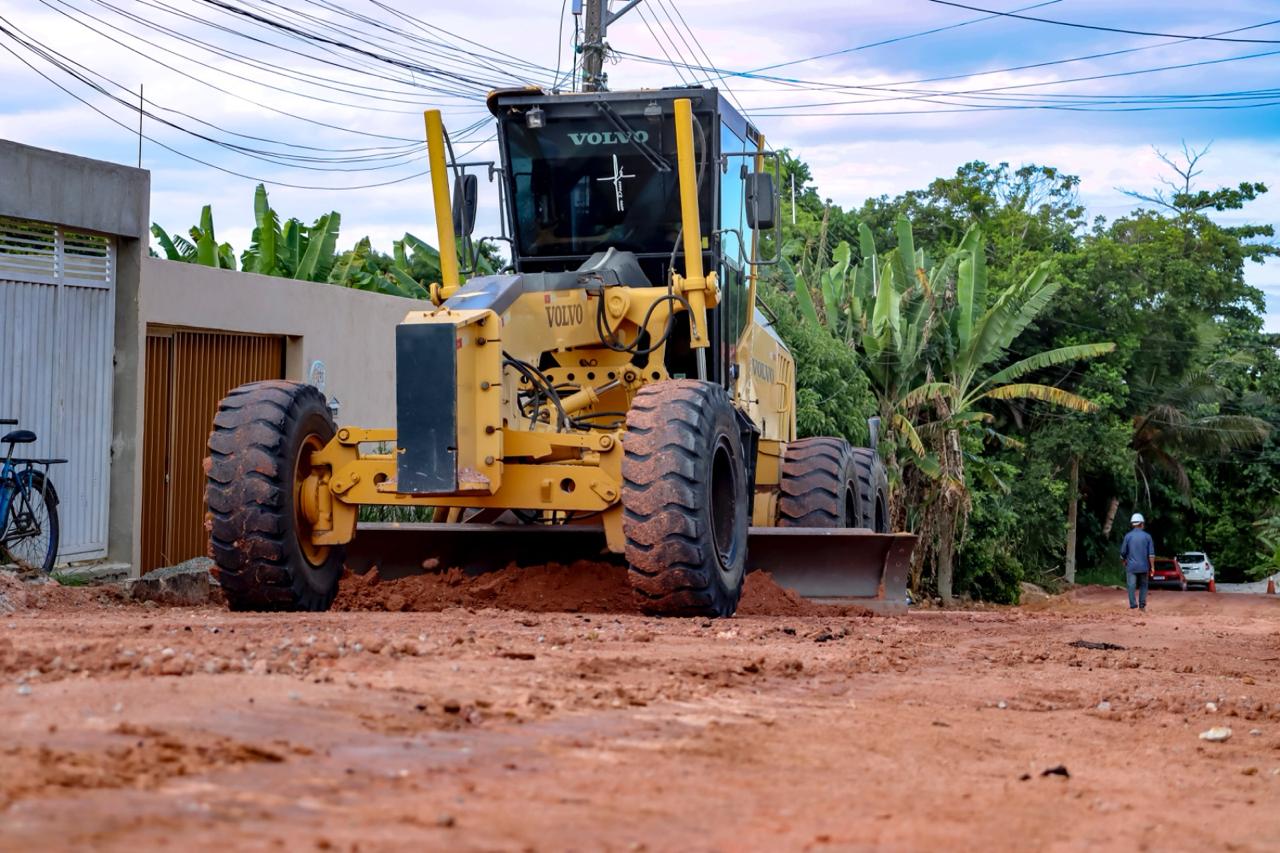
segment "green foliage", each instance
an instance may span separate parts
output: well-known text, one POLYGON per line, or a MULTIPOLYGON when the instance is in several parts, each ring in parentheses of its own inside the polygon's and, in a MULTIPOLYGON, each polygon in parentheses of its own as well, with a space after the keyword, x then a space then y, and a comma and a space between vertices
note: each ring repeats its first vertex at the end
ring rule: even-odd
POLYGON ((214 229, 211 205, 206 205, 201 209, 200 224, 189 229, 190 241, 178 235, 172 236, 157 224, 152 224, 152 233, 164 251, 166 259, 176 261, 234 270, 236 267, 234 253, 229 243, 217 243, 214 229))
POLYGON ((868 439, 868 419, 876 413, 875 401, 854 351, 824 328, 807 322, 799 315, 791 300, 773 286, 763 283, 760 290, 760 297, 777 319, 775 328, 787 344, 796 360, 796 402, 797 428, 801 436, 840 436, 859 446, 864 446, 868 439))
POLYGON ((883 450, 895 464, 895 522, 935 539, 938 520, 952 512, 956 545, 955 590, 1005 600, 1020 578, 1051 581, 1063 574, 1070 460, 1079 460, 1077 564, 1102 567, 1076 576, 1124 580, 1112 567, 1128 513, 1143 510, 1162 554, 1202 547, 1212 553, 1222 579, 1239 579, 1275 558, 1266 538, 1280 491, 1280 366, 1275 343, 1260 331, 1261 294, 1245 282, 1245 266, 1279 254, 1270 225, 1219 224, 1210 215, 1241 209, 1267 190, 1257 181, 1213 190, 1193 186, 1200 154, 1184 150, 1185 164, 1166 157, 1174 177, 1163 192, 1135 196, 1143 204, 1115 221, 1089 220, 1077 197, 1079 179, 1048 166, 971 163, 917 191, 872 199, 850 213, 822 201, 804 164, 789 157, 781 169, 787 262, 776 279, 798 317, 856 348, 889 430, 883 450), (798 176, 797 226, 789 227, 789 174, 798 176))
POLYGON ((1096 585, 1122 587, 1126 585, 1125 571, 1118 561, 1112 564, 1106 564, 1078 570, 1076 584, 1081 585, 1096 585))
MULTIPOLYGON (((283 219, 271 205, 265 185, 257 185, 254 197, 254 226, 249 247, 240 255, 239 268, 245 272, 333 284, 409 298, 426 299, 430 296, 428 285, 441 279, 439 251, 408 232, 394 243, 391 256, 374 251, 367 236, 342 253, 337 251, 342 216, 335 210, 307 225, 297 218, 283 219)), ((191 240, 171 235, 158 224, 152 224, 152 233, 168 260, 200 264, 234 270, 238 267, 232 246, 217 243, 214 233, 211 206, 204 206, 199 225, 190 229, 191 240)), ((477 273, 492 274, 502 263, 494 246, 483 242, 473 247, 458 241, 459 257, 473 256, 477 273)))

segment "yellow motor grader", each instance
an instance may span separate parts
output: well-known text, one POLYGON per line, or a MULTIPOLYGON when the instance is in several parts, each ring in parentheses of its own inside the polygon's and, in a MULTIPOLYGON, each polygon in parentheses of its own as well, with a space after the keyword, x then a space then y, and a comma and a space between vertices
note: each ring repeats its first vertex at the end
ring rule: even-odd
POLYGON ((777 199, 764 138, 715 88, 690 88, 551 94, 532 89, 493 92, 487 103, 497 122, 501 163, 487 165, 501 192, 503 232, 512 257, 508 271, 461 280, 456 243, 466 246, 475 221, 477 177, 450 159, 439 112, 425 114, 442 275, 428 302, 396 326, 396 427, 388 430, 336 425, 319 390, 301 382, 261 382, 238 387, 221 402, 210 437, 206 492, 211 554, 228 601, 234 609, 325 610, 335 597, 344 565, 357 572, 376 566, 383 577, 453 566, 479 571, 517 563, 613 554, 625 561, 638 603, 650 614, 733 615, 748 569, 764 569, 805 596, 902 608, 913 536, 888 533, 885 472, 874 446, 856 449, 840 438, 796 438, 795 363, 756 299, 765 246, 777 252, 777 199), (432 507, 434 522, 412 525, 358 524, 361 506, 432 507), (446 174, 457 172, 452 199, 446 174))

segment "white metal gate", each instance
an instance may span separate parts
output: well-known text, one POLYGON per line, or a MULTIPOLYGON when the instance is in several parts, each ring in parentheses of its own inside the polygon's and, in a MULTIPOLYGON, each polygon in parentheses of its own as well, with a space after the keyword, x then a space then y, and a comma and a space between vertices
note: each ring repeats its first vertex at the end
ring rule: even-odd
POLYGON ((40 438, 35 445, 18 446, 17 454, 69 459, 69 463, 53 469, 52 478, 60 499, 60 562, 105 556, 107 547, 114 331, 115 247, 112 238, 66 231, 59 226, 0 217, 0 416, 20 419, 22 428, 34 430, 40 438))

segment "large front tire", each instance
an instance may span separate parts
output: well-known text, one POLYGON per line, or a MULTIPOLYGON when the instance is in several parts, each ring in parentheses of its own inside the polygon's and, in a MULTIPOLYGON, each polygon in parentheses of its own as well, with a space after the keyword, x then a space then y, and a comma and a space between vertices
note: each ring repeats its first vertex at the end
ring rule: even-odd
POLYGON ((674 380, 651 384, 638 391, 628 414, 622 467, 625 552, 631 585, 642 609, 649 614, 726 617, 734 614, 740 597, 745 570, 748 524, 746 471, 737 419, 724 388, 698 380, 674 380))
POLYGON ((214 571, 233 611, 325 611, 336 597, 345 551, 339 546, 318 547, 311 543, 305 514, 301 512, 299 490, 310 471, 310 452, 324 448, 336 431, 322 394, 312 386, 283 380, 245 384, 232 391, 220 404, 208 445, 206 496, 209 516, 210 554, 216 565, 214 571))

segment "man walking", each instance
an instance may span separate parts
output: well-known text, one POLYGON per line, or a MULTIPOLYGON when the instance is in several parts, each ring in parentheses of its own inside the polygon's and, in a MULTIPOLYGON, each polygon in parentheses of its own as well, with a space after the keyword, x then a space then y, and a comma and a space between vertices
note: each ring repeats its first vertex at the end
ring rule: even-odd
POLYGON ((1130 609, 1137 608, 1145 612, 1149 575, 1154 567, 1155 552, 1152 538, 1145 530, 1145 520, 1142 514, 1134 513, 1131 518, 1131 530, 1125 535, 1120 551, 1126 574, 1126 582, 1130 609), (1139 594, 1135 598, 1135 590, 1139 594))

